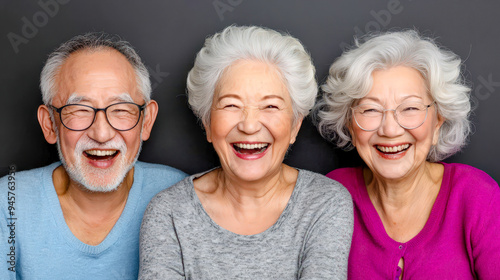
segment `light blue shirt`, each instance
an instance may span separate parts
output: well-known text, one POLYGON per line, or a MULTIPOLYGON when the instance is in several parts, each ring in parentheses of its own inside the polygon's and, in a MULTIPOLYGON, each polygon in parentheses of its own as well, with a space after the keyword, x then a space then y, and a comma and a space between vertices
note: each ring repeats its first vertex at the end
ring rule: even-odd
POLYGON ((33 279, 137 279, 139 264, 139 232, 144 211, 152 197, 157 193, 184 178, 186 174, 176 169, 162 165, 137 162, 134 169, 134 181, 124 209, 120 217, 105 239, 97 246, 86 245, 74 236, 65 221, 52 180, 52 172, 61 164, 57 162, 45 167, 16 173, 10 178, 6 176, 0 179, 0 217, 1 221, 0 258, 0 279, 33 279), (8 269, 13 269, 12 252, 15 252, 15 273, 8 269), (15 182, 15 190, 12 190, 12 182, 15 182))

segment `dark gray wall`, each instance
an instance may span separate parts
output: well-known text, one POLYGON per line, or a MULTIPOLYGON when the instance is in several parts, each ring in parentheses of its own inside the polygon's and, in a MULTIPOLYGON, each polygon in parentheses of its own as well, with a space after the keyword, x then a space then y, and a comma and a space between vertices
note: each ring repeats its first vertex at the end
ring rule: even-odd
MULTIPOLYGON (((500 171, 498 160, 500 153, 499 139, 500 75, 500 57, 498 53, 500 42, 500 1, 422 1, 400 0, 376 1, 329 1, 209 0, 144 1, 52 0, 28 1, 2 1, 0 3, 0 48, 1 52, 0 85, 1 99, 0 175, 6 175, 9 164, 16 164, 18 171, 43 166, 57 160, 56 148, 46 143, 36 118, 36 109, 42 103, 38 84, 40 71, 48 54, 61 43, 75 35, 90 31, 104 31, 118 34, 133 44, 152 72, 155 99, 160 105, 160 112, 150 140, 145 143, 140 159, 144 161, 167 164, 191 173, 202 171, 217 165, 217 158, 211 147, 205 140, 203 132, 187 105, 185 94, 185 80, 196 53, 201 47, 206 36, 214 33, 233 23, 241 25, 261 25, 290 33, 301 40, 311 53, 317 68, 317 79, 324 82, 330 64, 341 54, 342 47, 352 42, 353 35, 394 28, 416 28, 427 35, 438 38, 438 42, 460 55, 465 61, 465 76, 473 86, 472 94, 477 107, 472 117, 475 131, 470 138, 470 143, 462 152, 445 161, 466 163, 482 169, 499 181, 500 171)), ((324 173, 339 167, 359 165, 361 161, 355 152, 344 152, 325 142, 306 119, 297 141, 285 160, 290 165, 324 173)))

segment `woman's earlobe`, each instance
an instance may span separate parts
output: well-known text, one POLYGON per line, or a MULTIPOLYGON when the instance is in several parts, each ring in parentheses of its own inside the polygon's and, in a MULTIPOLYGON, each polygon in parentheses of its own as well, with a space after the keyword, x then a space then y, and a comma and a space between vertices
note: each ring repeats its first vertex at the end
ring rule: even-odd
POLYGON ((432 145, 434 145, 434 146, 438 144, 439 138, 439 134, 440 126, 434 130, 433 136, 432 145))
POLYGON ((292 129, 290 143, 289 143, 290 145, 294 143, 295 143, 296 139, 297 136, 299 131, 302 124, 303 118, 300 118, 300 119, 296 121, 292 129))
POLYGON ((207 142, 212 143, 211 135, 210 131, 210 127, 204 122, 206 121, 203 121, 203 126, 205 130, 207 142))
POLYGON ((440 115, 438 113, 438 122, 434 130, 433 136, 432 145, 437 145, 439 140, 440 129, 444 123, 445 119, 440 115))
POLYGON ((352 129, 350 125, 349 124, 348 131, 349 132, 351 139, 351 145, 354 147, 356 147, 356 139, 352 129))

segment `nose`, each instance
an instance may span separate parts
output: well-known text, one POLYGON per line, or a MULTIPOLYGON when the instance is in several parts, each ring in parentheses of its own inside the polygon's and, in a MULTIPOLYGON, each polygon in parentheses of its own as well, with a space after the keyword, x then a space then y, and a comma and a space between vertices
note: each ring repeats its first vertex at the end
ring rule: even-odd
POLYGON ((89 127, 87 131, 87 135, 92 139, 100 143, 104 143, 114 138, 116 134, 116 130, 109 124, 106 118, 104 111, 98 111, 95 116, 95 120, 93 124, 89 127))
POLYGON ((400 126, 396 119, 395 112, 397 112, 393 109, 394 110, 385 110, 385 112, 383 117, 382 122, 378 130, 378 134, 382 136, 391 137, 396 137, 401 135, 404 134, 405 130, 402 126, 400 126))
POLYGON ((242 114, 241 119, 237 126, 238 130, 246 134, 253 134, 259 132, 262 127, 262 125, 260 121, 260 110, 257 108, 250 108, 248 107, 243 110, 242 114))

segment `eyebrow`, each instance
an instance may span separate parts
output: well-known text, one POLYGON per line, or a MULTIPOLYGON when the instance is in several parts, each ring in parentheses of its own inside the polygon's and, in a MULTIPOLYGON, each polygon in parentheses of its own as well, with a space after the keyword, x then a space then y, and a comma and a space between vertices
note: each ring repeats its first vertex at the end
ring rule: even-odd
POLYGON ((114 101, 127 102, 134 102, 129 93, 121 93, 121 94, 110 99, 110 101, 114 101))
POLYGON ((240 97, 238 95, 234 94, 224 94, 220 96, 218 96, 217 101, 218 102, 223 99, 226 98, 231 98, 240 99, 240 97))
POLYGON ((272 99, 279 99, 283 101, 284 101, 284 98, 278 95, 276 95, 270 94, 272 95, 268 95, 264 96, 263 100, 272 99))
POLYGON ((417 95, 411 94, 409 95, 407 95, 402 98, 402 101, 404 101, 411 98, 416 98, 424 100, 423 99, 423 98, 417 95))
MULTIPOLYGON (((401 98, 401 102, 403 102, 408 99, 413 98, 417 98, 423 100, 423 98, 417 95, 411 94, 410 95, 406 95, 401 98)), ((365 97, 360 100, 369 100, 374 101, 380 103, 382 103, 380 99, 376 97, 365 97)))
MULTIPOLYGON (((241 99, 239 95, 233 94, 225 94, 221 96, 220 95, 217 99, 217 102, 225 98, 230 98, 241 99)), ((284 98, 278 95, 271 94, 269 95, 265 95, 262 99, 262 100, 273 99, 279 99, 283 101, 284 101, 284 98)))
MULTIPOLYGON (((79 103, 83 101, 90 102, 91 100, 85 96, 79 95, 76 93, 72 93, 70 97, 68 99, 66 103, 66 105, 68 104, 72 104, 79 103)), ((123 102, 134 102, 129 93, 121 93, 121 94, 110 99, 108 100, 112 102, 114 101, 123 102)))
POLYGON ((79 103, 83 101, 89 101, 89 99, 84 96, 79 95, 76 93, 72 93, 70 97, 68 99, 67 98, 66 105, 71 104, 79 103))

